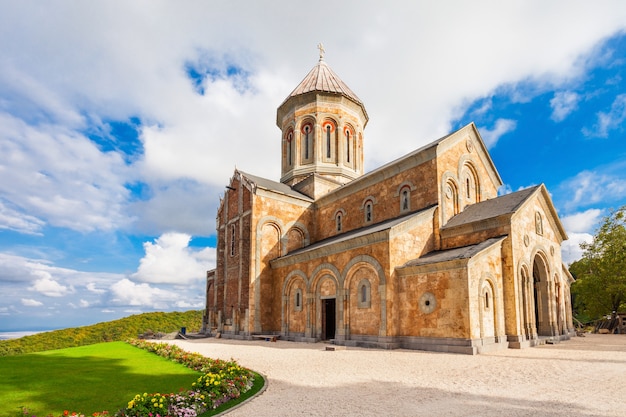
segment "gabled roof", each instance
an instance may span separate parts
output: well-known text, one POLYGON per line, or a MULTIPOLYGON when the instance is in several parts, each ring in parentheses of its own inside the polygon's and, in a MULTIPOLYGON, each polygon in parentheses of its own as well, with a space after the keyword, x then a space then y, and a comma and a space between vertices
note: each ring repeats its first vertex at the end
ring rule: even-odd
POLYGON ((260 177, 237 170, 241 175, 256 187, 269 191, 282 194, 304 200, 312 202, 314 201, 311 198, 293 189, 289 186, 285 184, 260 177))
POLYGON ((468 206, 460 213, 450 219, 447 224, 442 227, 443 230, 467 224, 498 217, 502 215, 515 213, 527 199, 535 193, 542 185, 532 187, 519 191, 481 202, 468 206))
POLYGON ((451 249, 431 252, 419 258, 410 261, 405 264, 401 268, 416 266, 420 266, 456 260, 468 259, 476 255, 482 251, 503 240, 507 237, 502 235, 501 237, 491 238, 477 244, 451 249))
POLYGON ((272 264, 283 261, 294 256, 304 255, 314 253, 325 248, 333 248, 338 251, 342 251, 342 243, 350 241, 352 247, 377 243, 371 239, 373 235, 379 236, 374 240, 385 240, 389 239, 389 234, 394 227, 406 222, 414 220, 418 221, 422 218, 432 218, 436 206, 431 206, 424 209, 381 222, 370 226, 364 227, 327 238, 305 247, 297 249, 287 254, 272 261, 272 264))
POLYGON ((315 91, 333 93, 342 95, 350 99, 364 108, 362 101, 356 95, 339 77, 326 63, 321 56, 320 60, 283 102, 281 106, 288 100, 293 97, 315 91))

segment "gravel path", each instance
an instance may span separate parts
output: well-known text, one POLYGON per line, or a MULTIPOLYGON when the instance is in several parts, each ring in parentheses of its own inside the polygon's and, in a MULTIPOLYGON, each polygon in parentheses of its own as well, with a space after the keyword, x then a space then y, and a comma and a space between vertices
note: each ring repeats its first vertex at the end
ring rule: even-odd
POLYGON ((269 383, 267 390, 261 395, 245 405, 230 412, 228 416, 519 416, 626 416, 626 335, 588 335, 558 344, 520 350, 509 350, 474 356, 403 350, 380 350, 337 347, 336 351, 327 351, 324 343, 310 344, 289 342, 239 341, 221 339, 177 340, 172 342, 187 350, 215 358, 234 359, 243 365, 265 375, 269 383))

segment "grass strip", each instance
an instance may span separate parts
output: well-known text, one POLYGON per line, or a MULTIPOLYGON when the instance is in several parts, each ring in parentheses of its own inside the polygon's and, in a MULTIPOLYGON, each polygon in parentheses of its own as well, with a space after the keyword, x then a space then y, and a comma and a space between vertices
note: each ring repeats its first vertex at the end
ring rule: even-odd
POLYGON ((112 415, 119 409, 124 407, 138 392, 150 392, 173 393, 188 388, 201 374, 184 366, 132 346, 124 342, 111 342, 73 348, 4 357, 0 359, 0 417, 14 417, 22 414, 21 407, 28 407, 28 417, 35 416, 43 417, 50 414, 61 416, 64 410, 74 411, 87 415, 106 410, 112 415))

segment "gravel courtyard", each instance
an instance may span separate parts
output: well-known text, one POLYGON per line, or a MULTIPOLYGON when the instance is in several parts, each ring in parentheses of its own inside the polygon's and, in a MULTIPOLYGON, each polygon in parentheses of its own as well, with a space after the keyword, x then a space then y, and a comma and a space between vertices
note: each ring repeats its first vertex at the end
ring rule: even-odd
POLYGON ((239 341, 220 339, 176 340, 171 342, 186 350, 221 359, 235 359, 241 364, 265 375, 269 384, 265 392, 243 406, 230 412, 228 416, 511 416, 626 416, 626 335, 587 335, 558 344, 472 356, 403 350, 379 350, 337 347, 336 351, 327 351, 324 343, 310 344, 289 342, 239 341))

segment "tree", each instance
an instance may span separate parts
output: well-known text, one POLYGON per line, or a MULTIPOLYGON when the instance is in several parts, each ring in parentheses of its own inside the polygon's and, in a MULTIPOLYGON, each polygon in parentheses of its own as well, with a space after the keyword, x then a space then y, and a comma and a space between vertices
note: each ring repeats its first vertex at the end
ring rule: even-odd
POLYGON ((609 314, 613 316, 622 309, 626 309, 626 205, 604 217, 604 219, 591 243, 583 243, 579 246, 584 250, 582 258, 571 265, 569 269, 577 281, 572 285, 575 307, 578 313, 593 319, 609 314))

